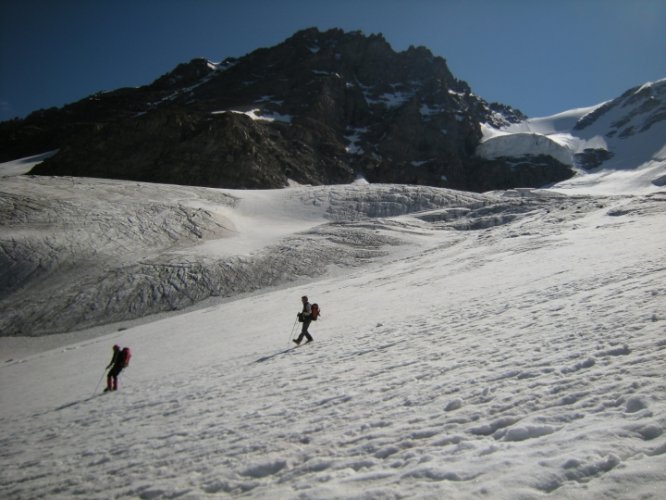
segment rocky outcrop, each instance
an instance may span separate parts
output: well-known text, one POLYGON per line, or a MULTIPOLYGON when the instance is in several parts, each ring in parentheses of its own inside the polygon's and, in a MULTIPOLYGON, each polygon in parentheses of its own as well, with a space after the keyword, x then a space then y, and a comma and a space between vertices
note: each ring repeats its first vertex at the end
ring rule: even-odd
POLYGON ((576 165, 585 170, 591 170, 601 165, 605 161, 613 157, 614 155, 606 149, 600 148, 585 148, 584 150, 574 155, 575 159, 576 165))
POLYGON ((113 178, 176 184, 236 188, 268 188, 286 185, 289 178, 305 183, 319 183, 331 179, 348 179, 352 175, 348 167, 331 155, 319 155, 302 142, 288 142, 280 131, 257 122, 242 114, 228 112, 217 114, 204 113, 173 106, 168 108, 154 110, 137 117, 107 124, 98 130, 82 134, 63 147, 53 162, 44 162, 32 170, 33 174, 83 176, 113 178), (322 170, 328 172, 327 179, 321 174, 322 170))
POLYGON ((489 160, 478 157, 475 161, 471 161, 468 167, 471 175, 477 179, 477 187, 481 191, 499 190, 517 188, 527 188, 537 186, 544 187, 573 177, 574 173, 569 165, 565 165, 551 156, 545 155, 532 155, 523 157, 500 158, 489 160))

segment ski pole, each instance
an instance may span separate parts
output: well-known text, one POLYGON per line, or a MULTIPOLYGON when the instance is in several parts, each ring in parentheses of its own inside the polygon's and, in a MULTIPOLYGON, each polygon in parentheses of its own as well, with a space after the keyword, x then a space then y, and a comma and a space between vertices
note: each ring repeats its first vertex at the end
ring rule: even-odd
POLYGON ((288 342, 288 346, 293 336, 294 331, 298 321, 298 318, 297 318, 292 327, 289 337, 288 342))
POLYGON ((94 394, 97 394, 98 388, 104 377, 106 373, 106 368, 105 368, 95 388, 94 394))

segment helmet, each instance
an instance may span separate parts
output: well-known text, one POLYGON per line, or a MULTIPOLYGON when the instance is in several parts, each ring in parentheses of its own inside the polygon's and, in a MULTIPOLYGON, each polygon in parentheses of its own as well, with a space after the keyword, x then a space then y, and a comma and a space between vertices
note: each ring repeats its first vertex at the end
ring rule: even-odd
POLYGON ((116 345, 113 346, 113 350, 115 351, 120 349, 120 346, 116 344, 116 345))

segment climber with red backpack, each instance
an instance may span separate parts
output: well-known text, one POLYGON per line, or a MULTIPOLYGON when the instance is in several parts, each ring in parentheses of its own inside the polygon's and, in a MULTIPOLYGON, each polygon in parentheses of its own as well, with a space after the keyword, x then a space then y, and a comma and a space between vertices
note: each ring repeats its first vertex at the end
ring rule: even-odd
POLYGON ((130 348, 126 347, 121 349, 119 345, 113 345, 113 354, 110 364, 105 368, 107 369, 111 368, 107 376, 107 386, 104 392, 115 391, 118 389, 118 377, 121 371, 128 366, 131 356, 130 348))
POLYGON ((313 337, 309 334, 308 329, 311 321, 316 321, 320 314, 318 304, 310 304, 306 295, 301 298, 303 305, 303 310, 297 314, 299 320, 302 324, 301 332, 298 338, 292 341, 299 346, 304 337, 307 338, 306 344, 313 341, 313 337))

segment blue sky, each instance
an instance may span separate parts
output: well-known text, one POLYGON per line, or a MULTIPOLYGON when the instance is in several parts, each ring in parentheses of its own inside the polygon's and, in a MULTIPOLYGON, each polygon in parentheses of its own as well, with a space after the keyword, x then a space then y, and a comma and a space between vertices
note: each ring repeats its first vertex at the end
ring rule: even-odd
POLYGON ((446 59, 453 75, 469 83, 473 91, 484 99, 514 106, 531 116, 543 116, 573 108, 592 105, 616 97, 632 86, 666 77, 666 0, 243 0, 0 0, 0 120, 23 116, 36 109, 63 105, 98 91, 147 84, 179 64, 198 56, 218 61, 282 42, 297 30, 310 27, 360 30, 367 34, 381 33, 397 52, 420 44, 446 59))

